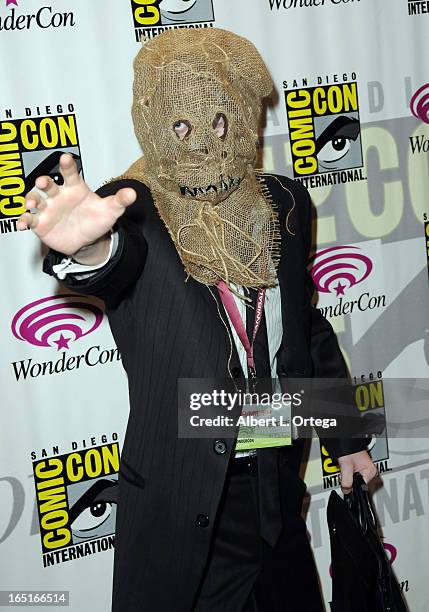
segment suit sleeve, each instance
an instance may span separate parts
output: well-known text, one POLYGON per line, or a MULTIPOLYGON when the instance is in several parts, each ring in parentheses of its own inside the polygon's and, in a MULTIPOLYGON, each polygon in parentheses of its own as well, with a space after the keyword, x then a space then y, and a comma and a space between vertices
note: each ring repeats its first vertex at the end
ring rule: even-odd
MULTIPOLYGON (((348 379, 348 371, 335 333, 330 323, 323 315, 311 302, 315 289, 311 274, 306 269, 306 278, 307 298, 310 304, 311 314, 311 356, 313 364, 313 374, 314 378, 348 379)), ((332 458, 336 459, 341 456, 351 454, 366 449, 370 439, 362 437, 338 438, 323 438, 322 430, 317 430, 321 442, 327 449, 332 458)), ((312 239, 311 228, 312 220, 310 195, 305 189, 305 204, 303 214, 303 235, 307 260, 310 252, 312 239)), ((344 387, 340 385, 341 391, 344 395, 346 406, 342 411, 345 417, 349 409, 354 413, 350 420, 354 422, 354 431, 356 431, 356 423, 362 422, 359 418, 359 414, 354 402, 352 384, 346 380, 344 387)))
POLYGON ((139 181, 131 180, 118 180, 102 186, 95 192, 102 197, 106 197, 115 193, 123 187, 131 187, 137 191, 137 197, 136 202, 126 209, 125 213, 120 217, 114 227, 118 234, 118 244, 115 254, 104 266, 86 278, 78 278, 69 273, 64 280, 58 278, 53 271, 53 266, 59 263, 65 256, 61 253, 53 250, 49 251, 43 262, 43 271, 54 277, 66 287, 81 294, 93 295, 102 299, 108 304, 114 304, 118 302, 126 291, 137 281, 143 270, 147 252, 147 243, 141 231, 141 225, 144 221, 144 202, 150 195, 148 188, 139 181))

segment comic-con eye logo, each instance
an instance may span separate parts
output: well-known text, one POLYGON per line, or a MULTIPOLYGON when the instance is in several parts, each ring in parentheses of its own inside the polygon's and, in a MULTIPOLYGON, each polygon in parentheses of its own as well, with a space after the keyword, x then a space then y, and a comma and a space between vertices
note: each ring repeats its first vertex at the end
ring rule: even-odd
POLYGON ((319 293, 331 293, 335 292, 336 296, 344 295, 346 290, 355 285, 365 280, 374 268, 371 259, 365 255, 361 253, 359 247, 348 245, 341 245, 332 247, 318 251, 312 262, 311 273, 314 282, 319 293))
POLYGON ((52 347, 57 346, 57 350, 69 349, 69 343, 74 342, 90 334, 99 327, 103 319, 103 311, 92 303, 85 296, 67 295, 51 296, 29 303, 16 313, 11 324, 12 333, 18 340, 25 341, 37 347, 52 347))
MULTIPOLYGON (((61 154, 66 152, 73 155, 79 171, 83 175, 75 114, 19 119, 12 119, 0 121, 0 139, 1 143, 0 160, 0 234, 17 231, 16 226, 17 219, 25 212, 24 200, 27 193, 34 188, 35 179, 42 175, 48 175, 58 184, 63 184, 63 179, 59 171, 59 161, 61 154)), ((73 110, 73 105, 69 104, 69 109, 73 110)))
POLYGON ((136 39, 139 40, 142 36, 146 36, 150 38, 167 28, 158 26, 177 27, 185 25, 201 24, 193 27, 209 27, 214 20, 213 0, 131 0, 133 13, 134 25, 136 32, 136 39))
POLYGON ((302 178, 317 174, 363 167, 360 131, 360 125, 357 82, 346 82, 344 83, 285 91, 285 98, 291 147, 294 177, 302 178))
POLYGON ((33 462, 33 468, 43 556, 44 567, 106 550, 113 546, 115 528, 119 462, 119 446, 117 442, 40 460, 33 462))
POLYGON ((411 99, 410 104, 410 108, 413 115, 425 123, 429 124, 429 82, 420 87, 414 94, 411 99))

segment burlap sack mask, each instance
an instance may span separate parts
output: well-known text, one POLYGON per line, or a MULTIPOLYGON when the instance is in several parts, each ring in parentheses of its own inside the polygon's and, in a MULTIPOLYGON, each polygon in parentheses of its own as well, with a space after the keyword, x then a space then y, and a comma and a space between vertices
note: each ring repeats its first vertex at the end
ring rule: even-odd
POLYGON ((258 128, 262 98, 270 94, 273 82, 253 43, 230 32, 214 28, 169 30, 143 45, 134 62, 134 78, 132 115, 136 134, 145 154, 121 176, 140 180, 150 187, 156 207, 172 238, 187 273, 202 283, 213 285, 221 279, 248 287, 273 286, 276 281, 275 269, 278 262, 279 240, 277 214, 273 211, 268 192, 254 170, 258 139, 258 128))

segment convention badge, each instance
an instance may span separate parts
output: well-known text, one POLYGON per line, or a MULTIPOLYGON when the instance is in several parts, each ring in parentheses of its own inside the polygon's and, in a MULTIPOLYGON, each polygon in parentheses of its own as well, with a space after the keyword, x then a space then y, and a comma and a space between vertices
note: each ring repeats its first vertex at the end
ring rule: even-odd
MULTIPOLYGON (((290 396, 280 391, 269 392, 263 390, 263 385, 259 385, 256 379, 249 379, 242 407, 242 411, 237 423, 239 427, 235 451, 246 451, 254 449, 292 445, 291 402, 290 396), (261 390, 258 393, 258 386, 261 390)), ((272 380, 273 388, 281 389, 277 380, 272 380)))

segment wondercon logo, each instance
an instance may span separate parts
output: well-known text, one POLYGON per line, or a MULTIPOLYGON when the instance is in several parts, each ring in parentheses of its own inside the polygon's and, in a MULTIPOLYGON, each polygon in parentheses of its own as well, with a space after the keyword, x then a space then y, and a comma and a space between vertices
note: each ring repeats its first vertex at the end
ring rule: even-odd
POLYGON ((52 347, 56 345, 58 351, 62 349, 69 349, 69 343, 74 342, 96 330, 100 325, 103 319, 103 311, 85 297, 68 294, 57 296, 51 296, 29 303, 18 311, 13 318, 11 326, 12 333, 17 339, 39 347, 52 347))
POLYGON ((371 260, 365 255, 361 253, 359 247, 348 245, 341 245, 332 247, 319 251, 314 258, 311 270, 311 274, 318 291, 322 293, 334 293, 335 291, 336 296, 344 295, 346 290, 366 279, 372 271, 373 265, 371 260))
POLYGON ((35 27, 42 28, 42 29, 64 27, 68 26, 72 27, 76 25, 73 12, 54 12, 53 6, 42 6, 33 13, 25 13, 21 12, 18 6, 18 0, 1 0, 1 6, 10 9, 6 16, 0 15, 0 31, 30 30, 35 27))
POLYGON ((425 123, 429 124, 429 82, 420 87, 414 94, 411 99, 410 104, 410 108, 413 115, 425 123))

